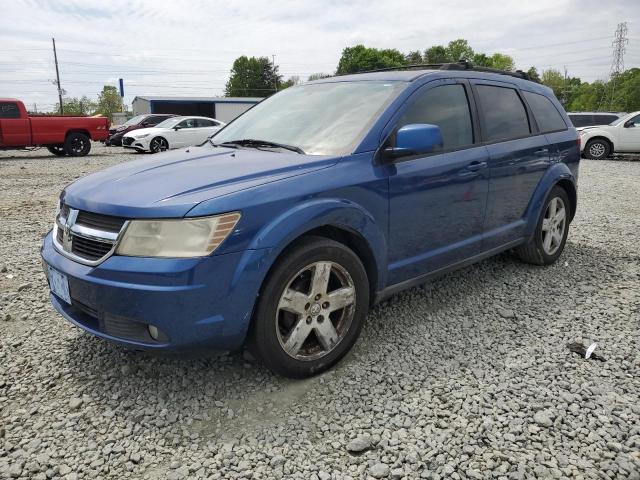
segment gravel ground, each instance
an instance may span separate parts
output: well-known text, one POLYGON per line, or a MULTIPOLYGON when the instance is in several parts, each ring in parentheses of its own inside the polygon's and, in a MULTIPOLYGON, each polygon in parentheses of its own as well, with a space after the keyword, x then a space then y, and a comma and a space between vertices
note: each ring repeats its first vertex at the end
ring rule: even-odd
POLYGON ((298 478, 302 479, 393 478, 504 478, 640 478, 640 256, 637 249, 640 230, 640 161, 583 161, 580 175, 579 210, 564 254, 556 265, 545 269, 525 265, 505 254, 400 294, 374 309, 352 354, 333 371, 307 381, 290 381, 277 377, 237 355, 186 359, 127 351, 96 339, 65 322, 50 306, 38 254, 41 237, 51 226, 58 192, 75 178, 120 162, 135 159, 137 154, 95 146, 91 156, 79 159, 56 158, 45 152, 0 153, 0 478, 114 478, 298 478), (585 360, 565 348, 570 341, 599 342, 597 351, 608 361, 585 360))

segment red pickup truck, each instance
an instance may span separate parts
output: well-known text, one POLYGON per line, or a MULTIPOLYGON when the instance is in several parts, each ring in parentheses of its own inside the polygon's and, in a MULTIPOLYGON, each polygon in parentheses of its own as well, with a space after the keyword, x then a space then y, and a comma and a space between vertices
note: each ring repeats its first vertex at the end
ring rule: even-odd
POLYGON ((109 123, 106 117, 50 116, 45 115, 37 116, 29 115, 21 101, 14 99, 0 99, 0 150, 42 146, 46 147, 54 155, 84 156, 89 153, 91 146, 90 140, 103 141, 107 139, 109 123))

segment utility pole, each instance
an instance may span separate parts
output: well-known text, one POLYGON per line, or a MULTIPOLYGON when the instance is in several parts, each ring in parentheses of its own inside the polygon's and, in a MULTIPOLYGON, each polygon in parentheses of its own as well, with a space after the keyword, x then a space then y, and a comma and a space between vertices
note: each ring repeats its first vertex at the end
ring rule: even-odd
POLYGON ((59 100, 59 104, 60 114, 64 114, 62 96, 62 91, 60 83, 60 79, 59 72, 57 56, 55 41, 55 38, 52 38, 54 58, 56 72, 57 84, 59 100))
POLYGON ((277 75, 275 61, 275 54, 273 54, 272 57, 272 64, 274 76, 274 81, 275 91, 277 94, 278 88, 277 75))
POLYGON ((628 42, 627 33, 627 22, 618 23, 615 34, 615 38, 612 43, 613 51, 613 55, 610 73, 610 95, 609 110, 613 110, 615 90, 615 85, 618 77, 624 70, 624 55, 626 50, 626 46, 628 42))

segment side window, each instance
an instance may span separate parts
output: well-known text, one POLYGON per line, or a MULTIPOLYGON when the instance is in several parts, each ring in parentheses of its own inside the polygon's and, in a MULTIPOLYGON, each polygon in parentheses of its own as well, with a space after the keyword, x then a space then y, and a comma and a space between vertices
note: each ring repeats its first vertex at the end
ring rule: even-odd
POLYGON ((561 115, 551 101, 543 95, 525 91, 522 92, 535 118, 541 132, 548 132, 562 130, 566 130, 567 127, 561 115))
POLYGON ((151 126, 155 126, 166 119, 167 119, 167 117, 157 116, 154 116, 150 117, 145 120, 148 125, 151 126))
POLYGON ((462 85, 444 85, 432 88, 421 94, 405 111, 398 122, 398 128, 410 124, 432 124, 440 127, 443 138, 443 149, 447 150, 460 148, 473 144, 473 131, 469 104, 465 90, 462 85))
POLYGON ((591 116, 589 115, 569 115, 570 120, 571 120, 574 127, 582 127, 592 125, 591 116))
POLYGON ((627 128, 640 128, 640 115, 637 115, 631 119, 624 123, 627 128))
POLYGON ((200 127, 212 127, 216 126, 215 122, 211 120, 205 119, 197 119, 197 126, 200 127))
POLYGON ((186 119, 178 124, 179 127, 182 128, 195 128, 196 126, 196 119, 186 119))
POLYGON ((477 88, 481 112, 484 122, 486 141, 497 141, 526 136, 530 133, 530 129, 528 119, 525 108, 515 89, 504 87, 500 87, 484 85, 478 85, 477 88))
POLYGON ((20 112, 18 108, 17 103, 13 102, 0 102, 0 119, 13 119, 20 118, 20 112))

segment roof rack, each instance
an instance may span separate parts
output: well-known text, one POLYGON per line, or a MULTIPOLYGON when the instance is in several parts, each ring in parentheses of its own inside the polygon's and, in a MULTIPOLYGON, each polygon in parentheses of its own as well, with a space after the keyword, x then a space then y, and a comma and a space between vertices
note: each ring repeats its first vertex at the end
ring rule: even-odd
POLYGON ((359 72, 357 73, 368 73, 389 71, 402 70, 434 69, 445 70, 466 70, 484 72, 510 76, 536 82, 539 83, 522 70, 510 71, 501 70, 478 66, 475 66, 470 62, 466 60, 460 60, 459 62, 451 63, 421 64, 417 64, 395 67, 390 67, 359 72))

